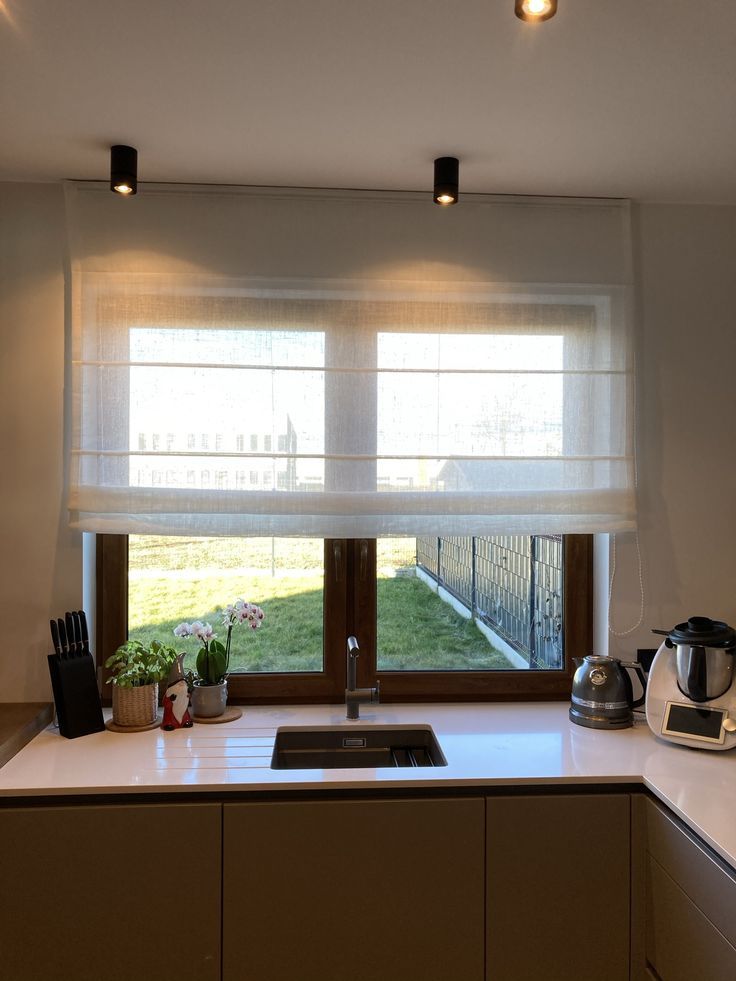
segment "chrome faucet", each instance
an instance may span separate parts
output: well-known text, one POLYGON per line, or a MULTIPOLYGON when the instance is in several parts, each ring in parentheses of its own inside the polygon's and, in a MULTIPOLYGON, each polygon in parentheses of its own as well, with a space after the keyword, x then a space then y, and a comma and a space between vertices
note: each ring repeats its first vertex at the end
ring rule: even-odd
POLYGON ((359 720, 359 707, 361 703, 378 703, 380 699, 380 682, 373 688, 356 689, 357 679, 357 658, 360 652, 358 642, 354 636, 349 636, 347 642, 347 660, 346 665, 347 685, 345 693, 347 712, 346 717, 350 720, 359 720))

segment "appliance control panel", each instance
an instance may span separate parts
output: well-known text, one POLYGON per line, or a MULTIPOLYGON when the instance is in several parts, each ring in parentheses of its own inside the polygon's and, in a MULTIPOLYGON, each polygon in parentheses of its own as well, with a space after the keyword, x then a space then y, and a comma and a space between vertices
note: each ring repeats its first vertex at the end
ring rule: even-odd
POLYGON ((726 735, 725 721, 728 720, 728 711, 724 709, 713 709, 690 703, 670 701, 666 704, 661 730, 661 734, 667 736, 678 736, 702 741, 706 743, 723 743, 726 735))

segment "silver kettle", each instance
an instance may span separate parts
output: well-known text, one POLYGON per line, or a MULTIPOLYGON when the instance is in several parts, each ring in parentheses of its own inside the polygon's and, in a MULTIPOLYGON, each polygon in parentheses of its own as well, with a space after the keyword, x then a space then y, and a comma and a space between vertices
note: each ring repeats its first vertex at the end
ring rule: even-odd
POLYGON ((617 729, 630 727, 633 723, 633 709, 643 704, 645 699, 646 679, 641 666, 636 662, 626 662, 604 655, 588 655, 584 659, 574 658, 577 669, 573 678, 569 717, 574 723, 590 728, 617 729), (642 687, 642 696, 635 700, 629 670, 637 674, 642 687))

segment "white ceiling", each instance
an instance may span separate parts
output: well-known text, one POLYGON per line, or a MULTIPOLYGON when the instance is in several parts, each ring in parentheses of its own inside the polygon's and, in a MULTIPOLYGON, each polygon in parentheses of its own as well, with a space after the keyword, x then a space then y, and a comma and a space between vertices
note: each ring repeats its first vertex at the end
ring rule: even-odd
POLYGON ((328 187, 429 189, 434 156, 455 155, 461 159, 461 191, 633 197, 642 200, 736 203, 736 4, 731 0, 559 0, 559 15, 545 24, 525 25, 513 15, 513 0, 107 0, 0 0, 0 180, 54 181, 61 178, 105 179, 109 169, 108 145, 117 141, 138 146, 140 180, 328 187))

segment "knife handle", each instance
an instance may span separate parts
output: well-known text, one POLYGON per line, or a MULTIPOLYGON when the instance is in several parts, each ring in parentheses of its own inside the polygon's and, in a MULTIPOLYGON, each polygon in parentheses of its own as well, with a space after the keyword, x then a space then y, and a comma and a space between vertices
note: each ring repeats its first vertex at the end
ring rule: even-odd
POLYGON ((78 614, 76 611, 72 611, 71 616, 73 628, 74 644, 74 648, 73 652, 75 657, 81 656, 83 652, 82 647, 81 632, 81 628, 78 614))
POLYGON ((51 619, 50 622, 50 628, 54 650, 57 656, 61 657, 62 653, 57 624, 55 620, 51 619))
POLYGON ((74 635, 73 619, 71 613, 68 611, 65 615, 65 620, 69 655, 73 658, 76 654, 76 649, 74 635))
POLYGON ((80 610, 78 613, 80 623, 82 646, 82 650, 85 655, 89 655, 90 653, 88 627, 85 610, 80 610))
POLYGON ((57 618, 58 631, 60 640, 61 647, 60 658, 65 659, 68 657, 69 653, 67 641, 67 637, 65 623, 62 618, 57 618))

